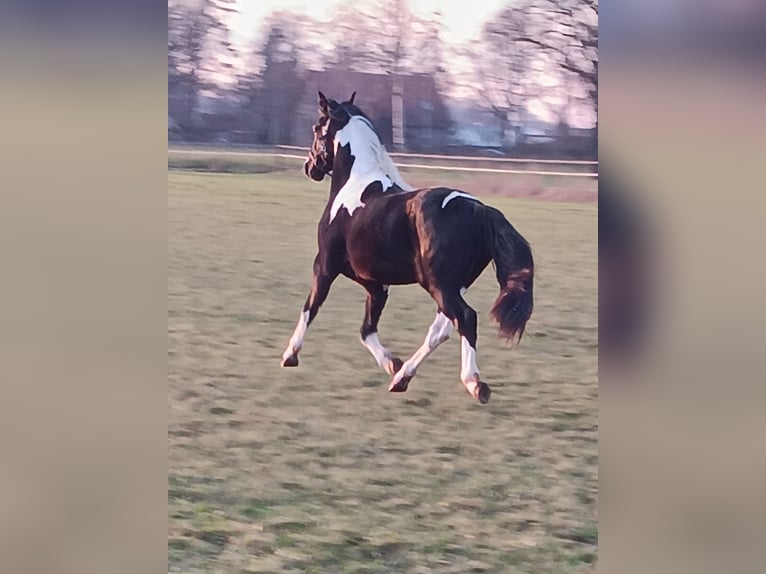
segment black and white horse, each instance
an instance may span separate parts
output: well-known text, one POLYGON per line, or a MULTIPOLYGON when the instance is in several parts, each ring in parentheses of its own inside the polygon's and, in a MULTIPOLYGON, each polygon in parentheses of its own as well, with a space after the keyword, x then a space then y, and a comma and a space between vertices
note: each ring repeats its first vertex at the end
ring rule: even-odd
POLYGON ((480 380, 476 357, 477 315, 462 296, 493 259, 501 290, 490 314, 499 325, 500 334, 510 340, 520 340, 533 308, 533 260, 530 246, 498 210, 461 191, 442 187, 415 190, 404 182, 368 118, 354 103, 354 96, 341 104, 319 93, 319 119, 314 128, 314 140, 304 167, 305 174, 315 182, 331 175, 330 197, 318 225, 318 249, 313 268, 313 284, 297 325, 281 360, 284 367, 296 367, 304 337, 337 276, 342 274, 364 287, 367 295, 361 339, 380 367, 393 377, 388 391, 404 392, 420 364, 450 335, 454 324, 461 338, 462 362, 460 377, 468 392, 482 403, 489 401, 490 387, 480 380), (404 363, 387 350, 378 339, 377 326, 388 297, 389 286, 418 283, 436 301, 437 313, 421 347, 404 363))

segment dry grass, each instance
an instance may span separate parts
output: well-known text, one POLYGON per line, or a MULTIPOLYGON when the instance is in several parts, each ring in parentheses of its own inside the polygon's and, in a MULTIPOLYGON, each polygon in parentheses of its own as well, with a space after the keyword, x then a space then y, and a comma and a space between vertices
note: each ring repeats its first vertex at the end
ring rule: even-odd
MULTIPOLYGON (((294 173, 232 175, 169 172, 169 570, 189 572, 354 573, 589 572, 596 557, 597 531, 597 215, 595 206, 490 197, 486 201, 503 210, 533 246, 537 266, 536 309, 520 347, 508 350, 497 338, 487 315, 498 289, 489 268, 467 295, 480 315, 479 367, 494 391, 489 405, 481 406, 468 396, 458 379, 460 345, 452 338, 427 360, 405 394, 387 394, 388 378, 358 341, 364 301, 363 290, 341 277, 308 334, 299 369, 281 369, 278 362, 307 293, 316 241, 314 230, 326 196, 326 185, 314 185, 294 173)), ((417 349, 434 315, 434 304, 418 286, 394 287, 380 326, 381 340, 403 357, 417 349)))

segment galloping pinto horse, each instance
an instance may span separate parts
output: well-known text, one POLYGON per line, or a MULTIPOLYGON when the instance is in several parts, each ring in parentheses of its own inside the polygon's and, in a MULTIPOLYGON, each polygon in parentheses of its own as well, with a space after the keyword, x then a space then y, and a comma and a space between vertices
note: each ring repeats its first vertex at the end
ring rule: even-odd
POLYGON ((382 369, 393 377, 388 391, 405 392, 419 365, 447 338, 455 325, 461 339, 461 381, 470 394, 484 404, 490 399, 490 386, 480 380, 476 359, 477 337, 477 314, 462 296, 493 259, 501 291, 490 314, 499 325, 500 334, 510 340, 520 340, 533 308, 533 259, 529 244, 498 210, 461 191, 442 187, 415 190, 403 181, 368 117, 354 103, 355 92, 348 101, 339 103, 319 93, 319 120, 313 127, 314 139, 303 169, 308 177, 318 182, 331 176, 330 196, 318 226, 318 250, 313 267, 313 285, 282 359, 282 366, 295 368, 306 332, 338 275, 343 275, 361 285, 368 292, 360 338, 382 369), (401 361, 381 344, 376 328, 388 297, 389 286, 416 283, 425 289, 437 304, 437 313, 421 347, 406 361, 401 361))

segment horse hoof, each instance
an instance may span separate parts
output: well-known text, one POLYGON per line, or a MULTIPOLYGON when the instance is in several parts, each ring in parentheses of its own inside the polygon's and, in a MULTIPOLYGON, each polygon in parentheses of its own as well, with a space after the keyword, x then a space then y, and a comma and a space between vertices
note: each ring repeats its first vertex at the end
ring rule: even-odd
POLYGON ((481 404, 486 404, 489 400, 491 393, 490 387, 486 383, 479 381, 476 389, 477 393, 477 397, 481 404))
POLYGON ((389 370, 389 374, 393 376, 401 369, 403 365, 403 361, 396 357, 390 357, 388 365, 389 370))
POLYGON ((282 367, 297 367, 299 364, 298 356, 296 355, 292 355, 282 360, 282 367))
POLYGON ((389 387, 389 392, 405 392, 407 389, 410 382, 412 378, 411 376, 406 376, 398 381, 393 381, 389 387))
POLYGON ((465 383, 466 389, 471 396, 476 399, 482 404, 486 404, 489 400, 491 393, 490 387, 486 383, 476 380, 465 383))

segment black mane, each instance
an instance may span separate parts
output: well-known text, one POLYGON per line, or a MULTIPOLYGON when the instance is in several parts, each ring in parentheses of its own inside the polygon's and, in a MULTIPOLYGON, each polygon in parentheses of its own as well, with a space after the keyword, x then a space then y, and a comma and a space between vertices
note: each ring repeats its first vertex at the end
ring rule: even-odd
POLYGON ((351 116, 362 116, 369 120, 369 117, 358 107, 354 104, 346 102, 338 104, 338 105, 351 116))
POLYGON ((353 103, 349 102, 338 102, 334 100, 329 100, 331 107, 338 107, 335 109, 341 109, 350 117, 360 117, 364 118, 381 141, 380 134, 369 116, 357 106, 353 103))

